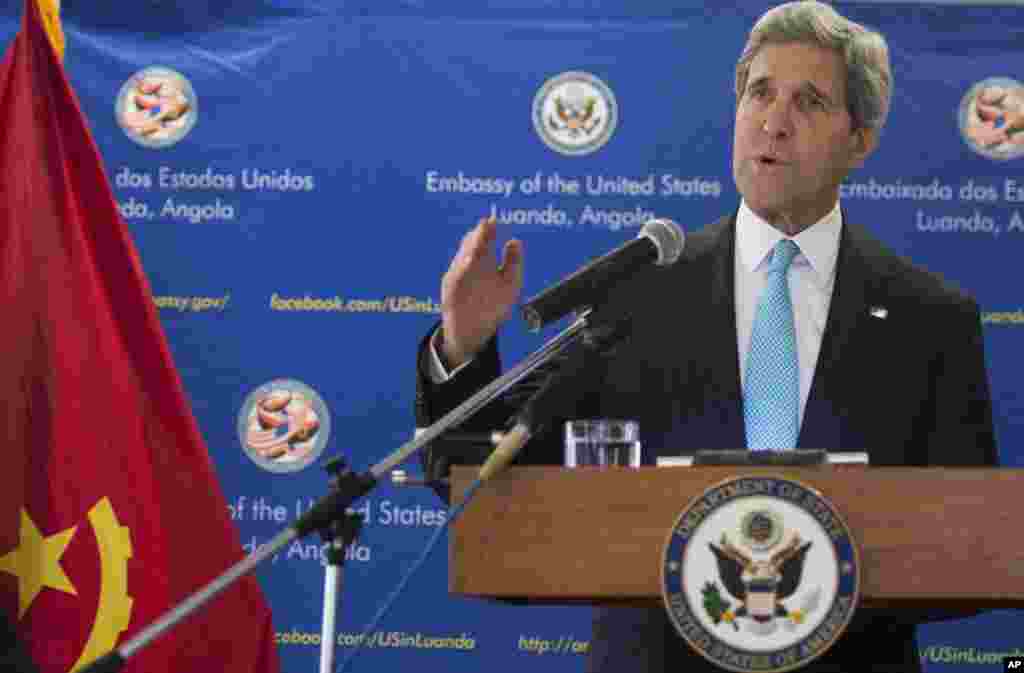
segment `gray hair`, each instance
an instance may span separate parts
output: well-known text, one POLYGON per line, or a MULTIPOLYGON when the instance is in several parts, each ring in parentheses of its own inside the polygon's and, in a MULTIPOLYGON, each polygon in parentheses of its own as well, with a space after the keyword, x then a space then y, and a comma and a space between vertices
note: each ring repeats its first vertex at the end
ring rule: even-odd
POLYGON ((763 45, 799 42, 812 44, 836 51, 842 56, 846 66, 846 92, 847 106, 854 129, 864 128, 880 130, 884 126, 889 110, 892 87, 892 77, 887 43, 882 35, 844 17, 828 5, 812 0, 802 0, 783 4, 768 11, 754 25, 736 67, 736 94, 738 99, 744 94, 751 62, 763 45))

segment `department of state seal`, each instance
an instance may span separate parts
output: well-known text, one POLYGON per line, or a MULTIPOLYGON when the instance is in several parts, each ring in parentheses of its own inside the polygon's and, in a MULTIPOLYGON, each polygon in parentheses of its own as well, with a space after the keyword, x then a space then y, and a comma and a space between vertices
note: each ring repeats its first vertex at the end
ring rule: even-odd
POLYGON ((618 119, 617 103, 611 89, 599 78, 585 72, 569 71, 556 76, 546 81, 537 93, 533 101, 532 114, 534 127, 541 139, 549 148, 561 154, 575 156, 590 154, 607 143, 615 129, 618 119))
POLYGON ((754 671, 779 672, 794 670, 821 656, 837 639, 851 619, 859 599, 859 560, 857 548, 845 523, 830 503, 814 490, 798 482, 774 477, 740 477, 718 484, 691 502, 679 516, 666 544, 662 568, 662 595, 671 620, 683 638, 699 653, 722 668, 743 673, 754 671))

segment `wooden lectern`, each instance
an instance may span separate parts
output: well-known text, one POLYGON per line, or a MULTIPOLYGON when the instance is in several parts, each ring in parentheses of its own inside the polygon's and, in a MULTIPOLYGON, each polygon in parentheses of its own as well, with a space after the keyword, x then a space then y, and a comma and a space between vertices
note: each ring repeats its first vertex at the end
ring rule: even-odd
MULTIPOLYGON (((464 596, 554 604, 661 604, 660 571, 664 546, 679 514, 710 486, 739 475, 768 474, 799 481, 831 501, 850 528, 860 550, 861 606, 962 611, 1024 607, 1024 470, 1003 468, 915 468, 850 465, 790 468, 729 466, 612 468, 511 467, 481 487, 458 521, 453 522, 450 535, 449 590, 464 596)), ((457 503, 477 475, 477 468, 457 467, 452 469, 452 500, 457 503)))

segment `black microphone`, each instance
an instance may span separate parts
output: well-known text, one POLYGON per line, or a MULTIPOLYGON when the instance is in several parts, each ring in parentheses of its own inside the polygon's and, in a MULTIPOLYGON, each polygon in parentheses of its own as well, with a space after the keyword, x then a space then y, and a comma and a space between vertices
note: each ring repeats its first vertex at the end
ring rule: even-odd
POLYGON ((585 330, 581 342, 574 344, 573 349, 559 369, 550 375, 546 381, 522 407, 513 420, 513 427, 502 436, 495 449, 481 468, 479 474, 480 481, 485 481, 499 472, 512 461, 531 437, 556 418, 567 416, 574 410, 584 394, 594 389, 597 376, 604 368, 597 366, 597 360, 608 355, 611 348, 627 336, 631 326, 631 319, 627 317, 612 323, 589 327, 585 330))
POLYGON ((605 297, 611 286, 641 267, 651 263, 662 266, 669 265, 677 260, 684 247, 685 235, 680 226, 670 219, 651 219, 644 224, 636 238, 591 261, 573 273, 529 300, 522 308, 522 314, 530 330, 534 331, 576 309, 593 306, 595 302, 605 297))

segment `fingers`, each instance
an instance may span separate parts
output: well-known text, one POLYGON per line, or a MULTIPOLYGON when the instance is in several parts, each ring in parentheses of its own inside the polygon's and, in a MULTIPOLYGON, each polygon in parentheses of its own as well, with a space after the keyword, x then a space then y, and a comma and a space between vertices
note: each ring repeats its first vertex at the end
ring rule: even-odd
POLYGON ((1005 88, 997 86, 991 86, 983 89, 977 94, 977 99, 979 103, 994 105, 1000 103, 1007 93, 1005 88))
POLYGON ((1003 117, 1008 128, 1013 129, 1020 128, 1024 121, 1024 100, 1021 96, 1021 90, 1009 91, 1001 87, 990 87, 981 91, 977 96, 975 102, 978 117, 982 120, 994 122, 1003 117))
POLYGON ((474 264, 477 260, 493 254, 491 248, 494 238, 494 222, 489 222, 489 218, 481 218, 475 227, 466 232, 463 237, 458 250, 452 264, 452 268, 458 268, 463 269, 474 264))
POLYGON ((496 220, 492 217, 487 217, 480 220, 475 228, 470 233, 468 253, 474 258, 479 258, 491 252, 491 248, 496 236, 496 220))
POLYGON ((1003 110, 995 105, 983 103, 979 100, 975 105, 978 116, 981 120, 988 121, 994 121, 1000 118, 1003 114, 1003 110))
POLYGON ((988 147, 1000 144, 1006 139, 1006 132, 1002 129, 998 129, 988 123, 980 122, 969 125, 966 130, 967 134, 976 144, 988 147))
POLYGON ((1006 129, 1008 133, 1019 133, 1024 130, 1024 109, 1007 114, 1007 118, 1006 129))
POLYGON ((506 242, 502 252, 502 259, 500 265, 495 255, 494 244, 497 237, 497 222, 495 217, 491 215, 480 219, 477 225, 463 236, 458 252, 449 270, 460 275, 476 265, 479 260, 490 260, 480 270, 486 269, 488 274, 496 271, 506 281, 518 284, 522 283, 522 243, 517 238, 506 242))
POLYGON ((518 239, 514 239, 507 242, 504 247, 502 264, 499 270, 502 275, 507 281, 521 284, 523 276, 522 249, 522 243, 518 239))

